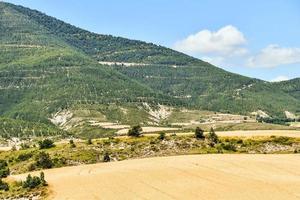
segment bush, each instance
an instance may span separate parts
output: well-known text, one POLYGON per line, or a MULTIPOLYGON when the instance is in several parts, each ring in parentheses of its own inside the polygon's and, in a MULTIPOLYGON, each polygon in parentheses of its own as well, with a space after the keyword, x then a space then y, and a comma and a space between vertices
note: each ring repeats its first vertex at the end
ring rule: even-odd
POLYGON ((71 148, 75 148, 76 146, 73 140, 70 140, 69 143, 71 148))
POLYGON ((23 143, 20 145, 22 150, 29 149, 30 147, 30 145, 26 143, 23 143))
POLYGON ((30 163, 28 166, 28 171, 34 171, 35 170, 37 166, 36 167, 36 163, 30 163))
POLYGON ((163 132, 161 132, 158 137, 159 140, 164 140, 166 138, 166 134, 163 132))
POLYGON ((211 128, 207 138, 212 146, 213 146, 219 142, 219 139, 215 132, 213 128, 211 128))
POLYGON ((41 185, 46 186, 48 185, 45 179, 45 177, 44 172, 41 172, 40 175, 41 185))
POLYGON ((52 168, 53 164, 53 163, 48 153, 42 152, 41 152, 35 157, 36 165, 36 166, 44 169, 51 168, 52 168))
POLYGON ((4 178, 8 176, 10 173, 10 172, 7 162, 4 160, 0 160, 0 178, 4 178))
POLYGON ((41 149, 46 149, 51 148, 55 146, 53 141, 49 139, 46 139, 38 142, 40 150, 41 149))
POLYGON ((236 146, 232 143, 225 143, 227 144, 222 143, 221 145, 223 149, 228 151, 232 151, 236 152, 237 151, 236 146))
POLYGON ((17 160, 18 162, 25 161, 29 159, 33 156, 32 152, 28 152, 30 153, 22 153, 18 155, 17 160))
POLYGON ((29 174, 24 182, 22 182, 22 186, 23 188, 27 188, 31 189, 35 188, 39 186, 46 186, 47 184, 46 180, 45 179, 44 173, 42 171, 40 174, 40 177, 37 176, 33 176, 33 177, 29 174))
POLYGON ((110 157, 108 153, 109 152, 105 152, 103 159, 104 162, 110 162, 110 157))
POLYGON ((139 125, 132 127, 128 132, 128 136, 137 137, 139 137, 141 135, 142 129, 140 125, 139 125))
POLYGON ((90 145, 92 144, 92 139, 90 137, 87 141, 87 144, 90 145))
POLYGON ((204 133, 204 131, 199 127, 197 127, 195 131, 195 137, 198 139, 204 139, 205 138, 204 133))
POLYGON ((1 180, 3 179, 0 179, 0 190, 8 191, 9 189, 9 185, 5 182, 1 180))

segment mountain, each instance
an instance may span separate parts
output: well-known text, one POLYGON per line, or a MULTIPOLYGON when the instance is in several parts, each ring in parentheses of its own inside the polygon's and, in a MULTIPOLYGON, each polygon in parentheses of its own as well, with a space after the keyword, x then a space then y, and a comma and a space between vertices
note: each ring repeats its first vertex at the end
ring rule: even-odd
POLYGON ((180 108, 201 109, 231 113, 248 114, 257 110, 261 110, 273 116, 283 116, 285 111, 296 113, 300 103, 298 91, 299 81, 286 82, 291 86, 274 84, 228 72, 201 60, 186 55, 177 51, 150 43, 118 37, 93 33, 76 27, 37 11, 7 3, 0 2, 0 116, 13 120, 19 120, 31 123, 42 123, 53 127, 53 117, 64 110, 72 110, 72 118, 86 117, 90 119, 96 116, 100 119, 128 123, 149 123, 149 116, 143 102, 155 107, 160 104, 180 108), (81 113, 77 117, 76 113, 81 113))
POLYGON ((300 100, 300 78, 296 78, 288 81, 283 81, 275 83, 273 84, 277 87, 275 88, 280 88, 280 90, 284 91, 284 92, 289 94, 295 98, 299 100, 300 100))
POLYGON ((51 124, 49 120, 52 114, 64 109, 79 105, 90 105, 99 104, 103 105, 123 103, 123 104, 143 101, 145 99, 150 102, 163 103, 173 103, 172 98, 167 96, 133 80, 109 67, 100 65, 89 56, 84 53, 49 31, 47 27, 28 16, 17 10, 21 8, 7 3, 0 3, 0 50, 1 54, 0 61, 0 115, 5 117, 42 123, 51 124))

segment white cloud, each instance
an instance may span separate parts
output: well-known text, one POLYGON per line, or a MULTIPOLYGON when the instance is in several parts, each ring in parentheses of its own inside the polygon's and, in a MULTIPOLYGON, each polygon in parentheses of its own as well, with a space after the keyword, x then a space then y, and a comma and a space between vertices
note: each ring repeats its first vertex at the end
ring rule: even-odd
POLYGON ((270 45, 265 48, 261 50, 259 54, 256 55, 249 58, 247 62, 247 66, 254 67, 261 67, 270 68, 275 67, 281 65, 287 64, 300 63, 300 48, 291 48, 281 47, 277 45, 270 45))
POLYGON ((289 80, 289 77, 285 76, 279 76, 271 80, 271 82, 277 82, 289 80))
POLYGON ((242 32, 240 32, 235 26, 229 25, 222 28, 215 32, 208 30, 203 30, 195 34, 190 35, 186 38, 182 40, 175 43, 174 47, 176 50, 184 52, 190 54, 203 56, 203 54, 210 54, 228 56, 242 55, 247 53, 247 49, 243 47, 247 42, 242 32))

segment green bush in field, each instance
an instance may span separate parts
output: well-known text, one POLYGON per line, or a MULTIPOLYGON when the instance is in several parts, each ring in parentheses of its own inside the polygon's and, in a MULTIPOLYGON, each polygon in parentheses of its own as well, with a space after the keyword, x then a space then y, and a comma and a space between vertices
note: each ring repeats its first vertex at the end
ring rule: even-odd
POLYGON ((0 190, 8 191, 9 189, 9 185, 1 179, 0 180, 0 190))
POLYGON ((197 127, 195 131, 195 137, 198 139, 205 139, 204 132, 200 127, 197 127))
POLYGON ((53 164, 52 160, 51 159, 49 154, 44 152, 40 152, 40 153, 36 155, 35 159, 36 163, 36 166, 44 169, 51 168, 52 168, 53 164))
POLYGON ((0 160, 0 178, 4 178, 8 176, 10 173, 10 171, 7 163, 6 160, 0 160))
POLYGON ((53 141, 49 139, 46 139, 38 142, 40 150, 41 149, 46 149, 51 148, 55 146, 53 141))
POLYGON ((212 146, 213 146, 219 142, 219 139, 213 128, 211 128, 209 133, 207 137, 208 140, 212 146))
POLYGON ((90 145, 92 144, 92 139, 90 137, 87 141, 87 144, 90 145))
POLYGON ((161 132, 158 137, 159 140, 164 140, 166 138, 166 134, 163 132, 161 132))
POLYGON ((111 160, 108 152, 105 152, 105 153, 103 157, 103 161, 106 162, 110 162, 110 160, 111 160))
POLYGON ((33 153, 31 152, 27 152, 29 153, 22 153, 18 155, 16 160, 19 162, 28 160, 29 159, 33 156, 33 153))
POLYGON ((229 142, 231 143, 224 143, 226 144, 222 143, 221 145, 223 149, 228 151, 232 151, 236 152, 237 151, 236 147, 233 143, 229 142))
POLYGON ((70 140, 69 143, 71 148, 75 148, 76 146, 73 140, 70 140))
POLYGON ((138 126, 133 126, 128 132, 128 136, 137 137, 139 137, 142 133, 142 129, 140 125, 136 125, 138 126))
POLYGON ((40 186, 46 186, 47 184, 46 180, 45 179, 44 173, 42 172, 41 172, 39 177, 37 176, 31 176, 30 174, 27 176, 25 181, 23 182, 22 183, 22 187, 25 188, 33 189, 40 186))

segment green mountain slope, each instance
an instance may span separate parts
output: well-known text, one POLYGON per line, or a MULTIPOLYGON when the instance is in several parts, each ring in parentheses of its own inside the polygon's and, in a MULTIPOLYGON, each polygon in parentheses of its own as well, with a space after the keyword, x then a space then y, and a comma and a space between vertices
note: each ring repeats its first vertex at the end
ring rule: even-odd
POLYGON ((4 3, 0 3, 0 99, 0 115, 17 119, 39 122, 50 124, 49 119, 53 113, 76 105, 93 104, 119 104, 145 101, 165 103, 173 103, 172 99, 137 82, 127 77, 108 67, 100 65, 94 60, 52 33, 45 27, 34 20, 30 17, 18 11, 14 5, 4 3))
POLYGON ((0 116, 27 121, 42 123, 51 126, 50 118, 59 111, 66 109, 91 107, 96 111, 115 121, 122 121, 125 117, 128 124, 133 117, 123 116, 125 112, 117 107, 124 107, 135 113, 141 112, 143 117, 135 117, 133 122, 146 121, 146 113, 139 111, 143 101, 155 105, 160 104, 189 107, 195 109, 204 109, 224 112, 248 114, 254 111, 261 110, 275 116, 281 116, 285 111, 296 112, 300 104, 299 94, 297 93, 298 83, 287 86, 269 83, 227 72, 208 63, 164 47, 144 42, 94 33, 78 28, 37 11, 7 3, 0 3, 0 116), (118 63, 111 66, 98 64, 100 62, 118 63), (128 67, 125 63, 130 63, 135 66, 128 67))
POLYGON ((274 83, 274 87, 275 85, 278 89, 279 88, 283 91, 289 94, 299 100, 300 100, 300 78, 296 78, 288 81, 284 81, 276 83, 274 83))
POLYGON ((166 94, 184 100, 189 104, 204 109, 216 111, 247 114, 254 111, 262 110, 267 112, 272 115, 282 116, 284 111, 288 111, 295 112, 299 104, 299 99, 297 99, 292 95, 283 90, 279 89, 274 84, 226 72, 217 68, 212 67, 208 69, 200 66, 179 66, 175 67, 169 66, 143 66, 129 67, 115 66, 116 69, 126 75, 146 84, 147 85, 156 90, 162 91, 166 94))
POLYGON ((14 6, 14 9, 28 16, 36 22, 43 25, 47 30, 67 43, 77 48, 98 61, 139 63, 146 64, 148 66, 130 67, 114 67, 120 72, 148 86, 158 92, 162 92, 193 107, 218 111, 240 113, 246 114, 259 109, 266 111, 274 115, 282 115, 283 111, 287 110, 294 112, 299 104, 298 99, 286 92, 279 90, 271 84, 266 83, 262 81, 245 77, 227 72, 216 67, 210 64, 164 47, 139 41, 105 35, 97 34, 86 31, 35 11, 18 6, 14 6), (180 67, 174 69, 174 65, 180 67))
POLYGON ((147 43, 141 41, 133 40, 107 35, 96 34, 76 27, 54 18, 46 15, 38 11, 27 9, 21 6, 10 5, 14 9, 38 23, 43 25, 48 31, 64 40, 71 45, 80 49, 87 54, 99 61, 122 62, 150 63, 163 64, 181 64, 202 63, 206 63, 202 61, 164 47, 153 44, 147 43))

